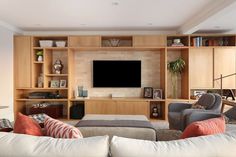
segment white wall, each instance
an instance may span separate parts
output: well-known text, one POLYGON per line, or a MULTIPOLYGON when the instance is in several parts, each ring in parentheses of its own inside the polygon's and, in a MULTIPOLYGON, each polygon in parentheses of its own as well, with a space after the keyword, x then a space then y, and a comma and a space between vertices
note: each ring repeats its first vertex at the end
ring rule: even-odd
POLYGON ((9 106, 9 108, 5 109, 0 109, 0 118, 6 118, 12 120, 13 120, 13 38, 14 32, 0 26, 0 106, 9 106))

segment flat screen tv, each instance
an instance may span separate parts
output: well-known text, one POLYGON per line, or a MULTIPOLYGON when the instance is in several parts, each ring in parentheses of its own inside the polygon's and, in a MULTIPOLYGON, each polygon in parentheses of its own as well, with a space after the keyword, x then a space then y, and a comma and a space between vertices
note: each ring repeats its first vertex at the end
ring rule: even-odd
POLYGON ((141 87, 141 61, 137 60, 123 60, 125 61, 117 60, 94 60, 93 63, 93 87, 105 87, 130 88, 134 88, 141 87))

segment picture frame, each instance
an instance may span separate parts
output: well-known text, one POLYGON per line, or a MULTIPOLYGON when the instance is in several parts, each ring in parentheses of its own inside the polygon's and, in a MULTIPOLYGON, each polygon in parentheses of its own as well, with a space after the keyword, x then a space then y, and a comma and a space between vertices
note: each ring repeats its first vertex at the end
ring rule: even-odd
POLYGON ((162 89, 153 89, 153 99, 162 99, 162 89))
POLYGON ((144 98, 152 98, 153 96, 153 88, 151 87, 144 87, 144 98))
POLYGON ((66 88, 67 84, 67 81, 65 80, 60 80, 60 88, 66 88))
POLYGON ((60 86, 60 81, 58 80, 51 80, 50 83, 50 87, 53 88, 59 88, 60 86))

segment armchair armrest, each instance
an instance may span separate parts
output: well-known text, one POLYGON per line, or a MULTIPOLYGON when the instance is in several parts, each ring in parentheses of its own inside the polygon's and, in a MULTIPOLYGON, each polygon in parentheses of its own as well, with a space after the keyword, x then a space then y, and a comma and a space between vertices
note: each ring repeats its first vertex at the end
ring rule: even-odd
POLYGON ((221 116, 221 114, 212 112, 194 112, 192 113, 186 117, 186 126, 187 126, 192 123, 198 121, 206 120, 209 119, 213 118, 217 118, 221 116))
POLYGON ((192 104, 188 103, 170 103, 168 107, 168 111, 171 112, 180 112, 186 109, 187 109, 191 108, 192 104))

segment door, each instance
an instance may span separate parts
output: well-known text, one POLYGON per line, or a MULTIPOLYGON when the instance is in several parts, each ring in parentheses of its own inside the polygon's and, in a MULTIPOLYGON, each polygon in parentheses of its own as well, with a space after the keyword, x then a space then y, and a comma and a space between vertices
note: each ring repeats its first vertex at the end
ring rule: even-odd
POLYGON ((201 88, 205 89, 209 88, 213 88, 213 48, 192 48, 190 49, 189 58, 189 68, 190 76, 189 74, 190 80, 190 88, 193 89, 201 89, 201 88))

